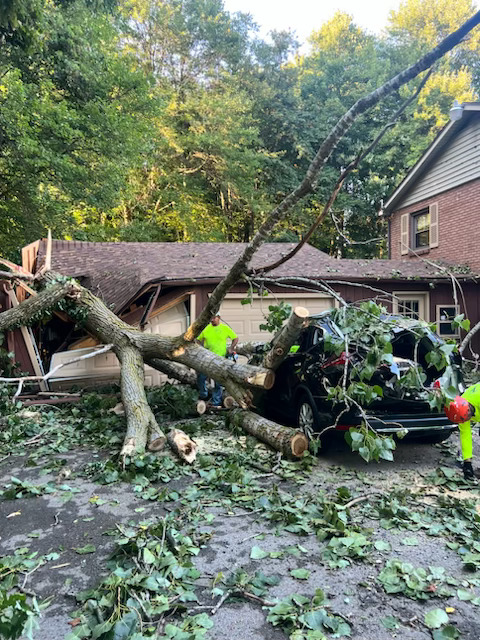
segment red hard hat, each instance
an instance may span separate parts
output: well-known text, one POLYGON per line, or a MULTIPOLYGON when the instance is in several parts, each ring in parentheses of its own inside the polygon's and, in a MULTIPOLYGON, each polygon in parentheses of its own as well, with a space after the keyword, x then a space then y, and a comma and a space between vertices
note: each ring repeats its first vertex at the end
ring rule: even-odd
POLYGON ((468 421, 469 417, 469 403, 464 398, 460 396, 456 396, 455 398, 449 405, 445 406, 445 412, 447 417, 451 422, 458 423, 462 423, 468 421))

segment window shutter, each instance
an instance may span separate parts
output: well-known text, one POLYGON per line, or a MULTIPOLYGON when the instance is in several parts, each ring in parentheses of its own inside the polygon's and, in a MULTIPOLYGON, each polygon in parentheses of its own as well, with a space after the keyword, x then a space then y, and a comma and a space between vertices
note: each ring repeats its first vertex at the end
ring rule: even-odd
POLYGON ((400 221, 401 225, 400 236, 401 243, 400 250, 401 255, 405 255, 408 254, 409 248, 409 214, 402 214, 400 221))
POLYGON ((430 204, 429 210, 430 216, 430 241, 429 243, 431 248, 438 247, 439 245, 439 235, 438 212, 438 203, 430 204))

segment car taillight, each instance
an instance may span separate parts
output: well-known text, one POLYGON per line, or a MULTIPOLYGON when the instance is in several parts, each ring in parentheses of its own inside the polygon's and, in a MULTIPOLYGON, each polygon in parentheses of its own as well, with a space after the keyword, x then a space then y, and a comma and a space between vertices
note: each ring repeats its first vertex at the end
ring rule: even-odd
POLYGON ((346 352, 342 352, 339 356, 333 359, 328 360, 324 363, 323 368, 333 366, 344 366, 348 359, 346 352))

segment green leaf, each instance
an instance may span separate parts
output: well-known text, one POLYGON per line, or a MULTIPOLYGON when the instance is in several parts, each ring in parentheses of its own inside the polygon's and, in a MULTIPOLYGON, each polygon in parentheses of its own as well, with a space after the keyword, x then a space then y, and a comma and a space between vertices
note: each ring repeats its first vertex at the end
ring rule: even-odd
POLYGON ((417 538, 415 537, 407 537, 403 539, 402 538, 401 542, 403 545, 408 546, 417 546, 419 543, 417 538))
POLYGON ((310 574, 310 570, 300 568, 298 569, 294 569, 290 571, 290 575, 296 579, 301 580, 306 580, 309 578, 310 574))
POLYGON ((447 624, 449 620, 448 615, 443 609, 437 608, 425 614, 424 622, 426 626, 430 629, 438 629, 443 625, 447 624))
POLYGON ((154 564, 156 560, 156 558, 152 552, 147 548, 143 548, 143 560, 145 564, 154 564))
POLYGON ((394 631, 400 628, 400 624, 398 620, 393 616, 390 615, 383 618, 381 618, 381 623, 386 629, 394 631))
POLYGON ((81 555, 84 554, 94 553, 96 551, 96 547, 93 544, 89 543, 83 547, 75 548, 74 549, 76 553, 81 555))
POLYGON ((261 548, 257 546, 253 546, 251 550, 250 557, 252 559, 259 560, 264 558, 268 556, 269 554, 261 549, 261 548))
POLYGON ((391 551, 391 544, 386 541, 381 540, 377 540, 374 544, 375 549, 379 551, 391 551))
POLYGON ((458 630, 452 625, 448 625, 440 629, 433 631, 432 636, 433 640, 454 640, 460 637, 458 630))
POLYGON ((129 611, 131 612, 126 613, 121 620, 117 621, 113 630, 113 640, 127 640, 133 633, 136 630, 138 622, 138 615, 133 611, 129 611))

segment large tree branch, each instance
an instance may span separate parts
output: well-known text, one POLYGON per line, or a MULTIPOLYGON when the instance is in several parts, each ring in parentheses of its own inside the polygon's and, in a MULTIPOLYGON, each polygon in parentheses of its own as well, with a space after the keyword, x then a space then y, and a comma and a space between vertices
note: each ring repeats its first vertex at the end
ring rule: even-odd
POLYGON ((18 306, 0 313, 0 331, 5 331, 12 330, 20 326, 28 326, 38 321, 46 312, 55 308, 59 301, 75 293, 77 286, 72 280, 66 282, 54 284, 44 289, 37 295, 31 297, 23 302, 18 306))
POLYGON ((480 331, 480 322, 478 322, 466 335, 462 341, 459 350, 460 355, 462 355, 474 336, 480 331))
POLYGON ((342 116, 322 143, 310 165, 302 182, 272 211, 223 280, 218 284, 201 313, 185 332, 184 337, 185 341, 193 341, 199 334, 218 310, 223 299, 229 290, 246 272, 249 264, 256 251, 266 240, 277 223, 284 218, 287 212, 306 195, 313 191, 320 172, 338 143, 349 129, 357 118, 377 104, 383 98, 408 82, 430 67, 440 58, 454 47, 475 27, 480 23, 480 11, 475 14, 457 30, 445 38, 440 44, 414 64, 392 78, 374 91, 359 100, 342 116))
MULTIPOLYGON (((357 168, 361 161, 375 148, 382 138, 395 124, 397 120, 407 107, 410 104, 415 100, 425 85, 431 74, 434 68, 430 68, 413 95, 401 105, 392 118, 383 128, 368 147, 360 152, 341 173, 327 202, 318 216, 307 232, 292 250, 275 262, 262 268, 256 269, 257 272, 266 273, 277 268, 289 260, 297 254, 300 250, 311 238, 333 206, 340 191, 348 175, 357 168)), ((335 219, 334 221, 335 225, 339 232, 335 219)))
POLYGON ((146 398, 144 382, 144 362, 140 353, 136 348, 128 346, 114 348, 121 365, 121 387, 122 397, 127 423, 127 431, 120 456, 124 457, 144 453, 151 435, 155 434, 157 445, 161 441, 165 444, 166 438, 158 425, 146 398))
POLYGON ((191 369, 182 364, 159 358, 152 358, 150 359, 146 358, 145 363, 153 368, 182 383, 187 385, 194 386, 197 378, 196 373, 191 369))
POLYGON ((288 354, 290 349, 294 344, 306 322, 309 315, 308 309, 302 307, 296 307, 283 327, 273 339, 271 349, 265 355, 263 361, 264 366, 273 370, 277 369, 278 367, 288 354))

